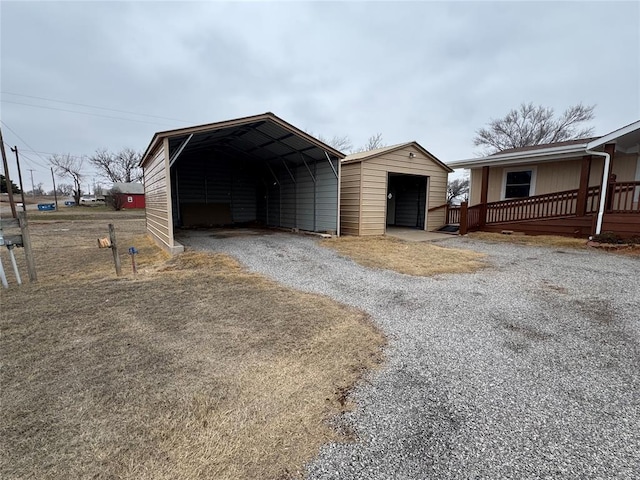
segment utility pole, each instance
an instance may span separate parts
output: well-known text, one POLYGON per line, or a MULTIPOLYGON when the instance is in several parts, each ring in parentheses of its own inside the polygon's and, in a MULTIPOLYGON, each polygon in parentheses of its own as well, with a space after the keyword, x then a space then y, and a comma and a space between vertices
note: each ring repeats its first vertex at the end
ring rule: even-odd
POLYGON ((33 177, 33 173, 34 169, 29 169, 31 173, 32 192, 32 195, 35 200, 35 190, 33 177))
POLYGON ((54 174, 53 167, 51 167, 51 171, 53 184, 54 193, 55 205, 56 211, 58 211, 58 203, 56 186, 55 182, 55 178, 54 174))
POLYGON ((8 164, 5 151, 1 128, 0 131, 0 149, 4 167, 6 186, 13 218, 17 218, 17 215, 15 205, 13 198, 12 184, 9 173, 8 164))
POLYGON ((21 169, 19 159, 18 151, 18 147, 14 145, 14 147, 10 149, 14 152, 15 152, 17 168, 18 169, 19 181, 19 187, 20 185, 22 203, 23 211, 26 211, 26 205, 24 195, 24 191, 21 173, 21 169))

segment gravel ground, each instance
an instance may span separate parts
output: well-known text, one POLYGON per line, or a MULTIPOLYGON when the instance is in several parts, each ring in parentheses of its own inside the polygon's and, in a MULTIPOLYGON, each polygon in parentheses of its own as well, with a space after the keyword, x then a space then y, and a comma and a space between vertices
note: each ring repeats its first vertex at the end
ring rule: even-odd
POLYGON ((487 252, 490 266, 479 273, 421 278, 364 268, 332 251, 319 247, 313 238, 286 234, 224 238, 213 238, 210 232, 192 232, 180 239, 187 247, 209 249, 232 254, 251 270, 305 291, 320 293, 367 311, 390 338, 386 361, 382 370, 370 376, 352 393, 358 408, 340 419, 358 435, 355 443, 326 445, 306 468, 309 479, 571 478, 640 479, 640 260, 592 251, 528 247, 453 237, 438 244, 487 252))

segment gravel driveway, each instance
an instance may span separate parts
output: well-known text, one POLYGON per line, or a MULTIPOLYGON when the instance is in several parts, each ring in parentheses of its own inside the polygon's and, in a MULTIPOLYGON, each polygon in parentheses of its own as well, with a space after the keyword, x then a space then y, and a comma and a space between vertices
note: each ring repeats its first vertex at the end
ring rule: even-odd
POLYGON ((640 479, 640 260, 598 252, 530 247, 453 237, 439 245, 465 248, 488 253, 490 266, 479 273, 420 278, 362 267, 332 251, 319 247, 313 238, 286 234, 224 238, 213 238, 210 232, 191 232, 180 239, 187 247, 222 251, 237 257, 244 265, 289 286, 325 295, 368 312, 390 338, 385 366, 360 385, 353 394, 359 408, 340 419, 357 433, 358 442, 326 445, 307 467, 309 479, 539 478, 640 479))

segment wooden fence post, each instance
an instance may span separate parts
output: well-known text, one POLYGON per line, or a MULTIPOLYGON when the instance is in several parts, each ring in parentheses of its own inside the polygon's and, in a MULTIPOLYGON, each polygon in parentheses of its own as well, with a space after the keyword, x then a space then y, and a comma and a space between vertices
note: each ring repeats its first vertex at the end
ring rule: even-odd
POLYGON ((466 235, 468 231, 468 202, 461 202, 460 207, 460 222, 459 235, 466 235))
POLYGON ((121 276, 121 264, 120 259, 118 253, 116 240, 115 229, 113 224, 108 224, 109 231, 111 247, 113 254, 115 267, 117 276, 121 276))
POLYGON ((22 242, 25 253, 29 278, 30 282, 37 282, 37 276, 35 264, 27 221, 27 216, 25 211, 19 211, 17 214, 22 237, 22 242))

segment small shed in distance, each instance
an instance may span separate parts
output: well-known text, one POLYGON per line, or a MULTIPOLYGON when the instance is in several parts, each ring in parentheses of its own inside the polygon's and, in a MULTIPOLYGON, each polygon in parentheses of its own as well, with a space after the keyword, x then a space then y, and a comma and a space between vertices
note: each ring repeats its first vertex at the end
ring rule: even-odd
POLYGON ((387 226, 407 227, 425 230, 436 230, 446 224, 446 196, 448 175, 452 170, 416 142, 401 144, 348 155, 342 160, 341 191, 340 205, 341 215, 341 233, 351 235, 384 235, 387 226))
POLYGON ((119 196, 121 197, 123 209, 134 209, 145 208, 145 202, 144 185, 140 183, 129 183, 115 182, 112 188, 119 190, 119 196))

